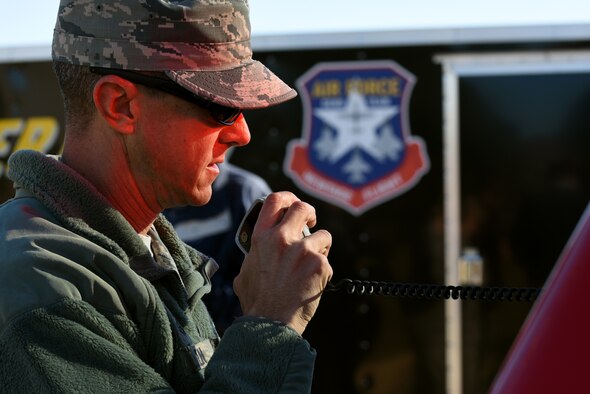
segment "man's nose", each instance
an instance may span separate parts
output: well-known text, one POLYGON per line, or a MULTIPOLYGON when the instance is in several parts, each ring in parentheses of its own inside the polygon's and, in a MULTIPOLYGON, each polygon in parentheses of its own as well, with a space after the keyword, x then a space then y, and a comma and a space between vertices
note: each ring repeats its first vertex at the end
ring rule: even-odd
POLYGON ((241 114, 232 125, 224 127, 221 133, 220 137, 220 141, 225 144, 233 146, 242 146, 248 144, 251 138, 249 128, 243 114, 241 114))

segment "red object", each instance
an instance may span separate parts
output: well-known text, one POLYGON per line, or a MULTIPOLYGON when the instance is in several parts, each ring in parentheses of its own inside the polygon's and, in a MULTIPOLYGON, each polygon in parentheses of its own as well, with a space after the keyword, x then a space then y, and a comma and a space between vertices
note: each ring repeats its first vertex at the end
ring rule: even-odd
POLYGON ((590 367, 590 204, 586 209, 547 281, 542 292, 531 310, 490 390, 490 394, 525 393, 590 393, 590 380, 588 375, 590 367))

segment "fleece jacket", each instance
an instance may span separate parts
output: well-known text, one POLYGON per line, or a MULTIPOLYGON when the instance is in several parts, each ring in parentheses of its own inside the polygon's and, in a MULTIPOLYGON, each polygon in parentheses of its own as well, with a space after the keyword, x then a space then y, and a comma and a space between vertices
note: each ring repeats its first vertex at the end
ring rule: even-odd
POLYGON ((175 264, 175 269, 162 268, 130 225, 90 183, 55 157, 32 151, 18 151, 9 160, 9 177, 15 184, 16 196, 0 206, 0 392, 15 393, 145 393, 150 392, 257 393, 310 393, 315 352, 299 334, 283 324, 262 318, 244 317, 236 319, 220 340, 201 298, 210 290, 210 268, 216 263, 180 241, 170 223, 161 215, 154 223, 155 230, 175 264))

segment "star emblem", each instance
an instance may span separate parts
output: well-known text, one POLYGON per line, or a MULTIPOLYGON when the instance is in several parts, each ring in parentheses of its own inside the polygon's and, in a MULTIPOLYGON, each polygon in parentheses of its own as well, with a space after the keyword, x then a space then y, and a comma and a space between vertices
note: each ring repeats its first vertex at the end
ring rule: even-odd
POLYGON ((318 108, 314 109, 314 115, 321 120, 335 132, 335 137, 327 136, 325 130, 318 141, 316 149, 322 153, 323 157, 333 163, 337 161, 349 152, 355 149, 361 149, 376 159, 381 161, 391 155, 381 144, 377 131, 383 126, 386 121, 399 114, 399 106, 368 106, 364 96, 356 91, 351 91, 348 95, 344 107, 336 108, 318 108))
POLYGON ((284 168, 286 174, 303 190, 326 202, 340 207, 357 216, 411 189, 429 169, 429 161, 422 138, 411 135, 408 121, 409 99, 417 77, 390 59, 371 61, 325 62, 316 64, 296 81, 303 104, 303 122, 302 137, 289 142, 284 168))

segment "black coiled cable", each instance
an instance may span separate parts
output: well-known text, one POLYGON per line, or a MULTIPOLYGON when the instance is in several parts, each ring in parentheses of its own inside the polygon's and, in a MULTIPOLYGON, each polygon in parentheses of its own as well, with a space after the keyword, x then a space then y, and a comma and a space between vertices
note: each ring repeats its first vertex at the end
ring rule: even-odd
POLYGON ((422 284, 415 284, 361 280, 343 279, 334 284, 328 282, 327 291, 338 291, 346 288, 347 294, 366 295, 380 295, 405 298, 469 300, 500 301, 522 301, 531 302, 535 300, 541 291, 539 288, 517 288, 495 287, 461 286, 422 284))

